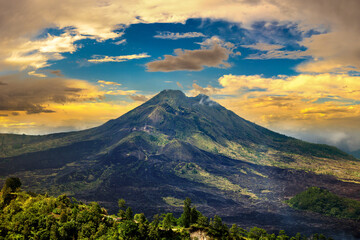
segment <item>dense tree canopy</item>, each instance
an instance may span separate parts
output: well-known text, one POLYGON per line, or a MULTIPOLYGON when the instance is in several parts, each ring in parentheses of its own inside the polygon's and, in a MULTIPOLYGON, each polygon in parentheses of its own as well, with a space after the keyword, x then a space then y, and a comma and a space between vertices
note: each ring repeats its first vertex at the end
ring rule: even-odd
MULTIPOLYGON (((19 191, 20 181, 13 180, 6 181, 10 184, 5 186, 1 192, 0 225, 0 239, 70 239, 139 239, 143 240, 152 239, 189 239, 195 233, 199 231, 213 239, 272 239, 280 240, 291 239, 281 230, 278 235, 268 233, 263 229, 255 227, 247 231, 239 227, 235 224, 229 229, 219 216, 209 219, 191 206, 191 201, 188 197, 184 202, 184 211, 180 218, 176 219, 172 213, 153 216, 151 223, 143 213, 134 214, 123 199, 119 201, 120 215, 108 215, 105 209, 95 202, 88 204, 79 203, 76 199, 71 199, 64 195, 55 197, 19 191), (4 201, 4 195, 8 196, 8 200, 4 201)), ((304 239, 300 233, 290 240, 304 239)), ((314 235, 315 239, 327 239, 320 235, 314 235)))
POLYGON ((288 201, 288 204, 296 209, 307 210, 315 212, 340 218, 360 219, 360 202, 355 200, 350 199, 338 196, 325 189, 317 187, 311 187, 303 192, 298 194, 288 201))

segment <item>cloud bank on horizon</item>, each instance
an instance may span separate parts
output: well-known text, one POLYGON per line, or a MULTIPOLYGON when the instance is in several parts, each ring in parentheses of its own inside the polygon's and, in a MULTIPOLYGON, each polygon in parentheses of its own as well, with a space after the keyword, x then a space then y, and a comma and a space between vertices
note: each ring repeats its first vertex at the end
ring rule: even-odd
POLYGON ((224 1, 184 0, 179 3, 175 1, 128 1, 96 0, 32 1, 21 0, 17 1, 1 1, 0 10, 0 132, 6 132, 38 134, 91 127, 118 116, 145 101, 157 92, 165 88, 181 88, 189 94, 204 93, 210 95, 220 103, 244 117, 275 130, 308 140, 336 145, 348 150, 360 149, 360 128, 357 123, 360 118, 360 87, 359 83, 360 63, 360 16, 358 12, 360 5, 358 0, 339 1, 335 0, 258 0, 224 1), (93 109, 91 114, 84 109, 93 109))

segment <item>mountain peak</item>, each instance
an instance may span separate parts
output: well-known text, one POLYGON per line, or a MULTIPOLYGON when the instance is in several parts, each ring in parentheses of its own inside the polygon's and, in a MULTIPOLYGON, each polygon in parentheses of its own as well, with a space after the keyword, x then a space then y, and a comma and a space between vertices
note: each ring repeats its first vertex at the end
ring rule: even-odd
POLYGON ((159 97, 174 98, 180 97, 182 98, 187 96, 180 90, 166 89, 162 91, 158 94, 155 96, 159 97))
POLYGON ((182 91, 178 90, 175 90, 167 89, 162 91, 148 101, 148 103, 153 104, 157 104, 166 103, 172 105, 180 105, 187 101, 188 98, 187 97, 182 91))

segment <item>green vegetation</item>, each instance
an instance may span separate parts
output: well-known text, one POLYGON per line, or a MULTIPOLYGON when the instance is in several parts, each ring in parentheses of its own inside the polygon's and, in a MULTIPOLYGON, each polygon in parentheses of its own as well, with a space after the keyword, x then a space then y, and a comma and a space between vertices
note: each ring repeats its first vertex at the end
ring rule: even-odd
MULTIPOLYGON (((281 230, 278 235, 268 233, 263 229, 255 227, 247 231, 234 224, 230 229, 219 216, 209 219, 191 206, 191 201, 188 197, 184 202, 184 211, 180 218, 176 218, 170 213, 153 216, 151 223, 142 213, 134 214, 123 198, 118 201, 119 209, 118 215, 108 215, 106 210, 97 203, 84 204, 74 199, 69 199, 66 195, 61 195, 57 198, 33 193, 20 191, 21 183, 18 178, 12 178, 7 180, 0 193, 0 239, 99 239, 196 239, 199 234, 205 235, 212 239, 272 239, 276 240, 285 239, 295 240, 307 238, 299 234, 291 238, 281 230)), ((322 235, 314 234, 312 239, 327 239, 322 235)))
POLYGON ((176 168, 176 174, 180 177, 186 178, 186 179, 197 182, 202 183, 221 190, 235 192, 241 195, 247 196, 253 199, 257 199, 256 194, 250 192, 245 188, 243 188, 238 185, 234 184, 227 179, 223 177, 212 174, 206 171, 196 164, 192 163, 180 163, 176 168))
POLYGON ((182 207, 183 205, 183 201, 180 199, 172 197, 168 196, 170 197, 164 197, 162 198, 168 205, 176 207, 182 207))
POLYGON ((288 203, 291 207, 302 210, 306 210, 323 214, 340 218, 360 219, 360 202, 358 201, 338 196, 325 189, 317 187, 311 187, 306 190, 298 194, 288 201, 288 203))

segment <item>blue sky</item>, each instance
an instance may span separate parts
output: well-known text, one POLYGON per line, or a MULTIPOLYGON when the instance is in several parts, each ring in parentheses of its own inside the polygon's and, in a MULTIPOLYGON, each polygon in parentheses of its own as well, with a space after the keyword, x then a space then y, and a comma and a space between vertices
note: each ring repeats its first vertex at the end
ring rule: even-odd
MULTIPOLYGON (((252 30, 243 29, 240 24, 217 20, 205 19, 190 19, 183 23, 169 23, 133 24, 124 30, 124 35, 118 39, 112 39, 101 42, 89 39, 80 40, 74 43, 80 47, 75 53, 64 53, 64 60, 56 61, 50 66, 41 70, 58 69, 67 77, 76 78, 96 82, 100 79, 108 81, 118 82, 130 89, 140 89, 144 93, 152 93, 160 91, 165 88, 180 88, 176 85, 176 81, 185 86, 191 87, 193 81, 205 87, 209 84, 213 84, 218 87, 217 79, 225 74, 248 75, 260 74, 267 78, 279 75, 292 75, 297 74, 295 67, 306 59, 267 59, 263 60, 245 59, 249 55, 258 53, 259 50, 250 49, 241 46, 255 44, 261 39, 262 42, 270 44, 280 44, 284 46, 283 50, 292 51, 296 50, 305 51, 304 47, 299 46, 297 42, 302 40, 304 35, 311 37, 311 33, 303 33, 296 29, 296 25, 284 25, 274 22, 265 28, 265 22, 255 22, 252 30), (145 64, 162 57, 166 54, 172 55, 174 50, 179 48, 191 50, 200 49, 199 43, 216 35, 224 41, 233 43, 241 56, 230 56, 229 62, 232 66, 227 68, 207 67, 201 71, 190 71, 184 70, 169 72, 148 72, 145 64), (86 61, 96 55, 115 56, 136 54, 147 53, 151 57, 122 62, 108 63, 99 63, 93 64, 86 61), (173 39, 156 38, 155 36, 164 32, 181 34, 191 32, 203 33, 201 37, 173 39), (120 40, 126 40, 123 44, 116 45, 120 40), (166 81, 173 81, 167 84, 166 81)), ((60 32, 49 28, 46 33, 56 34, 60 32)))

